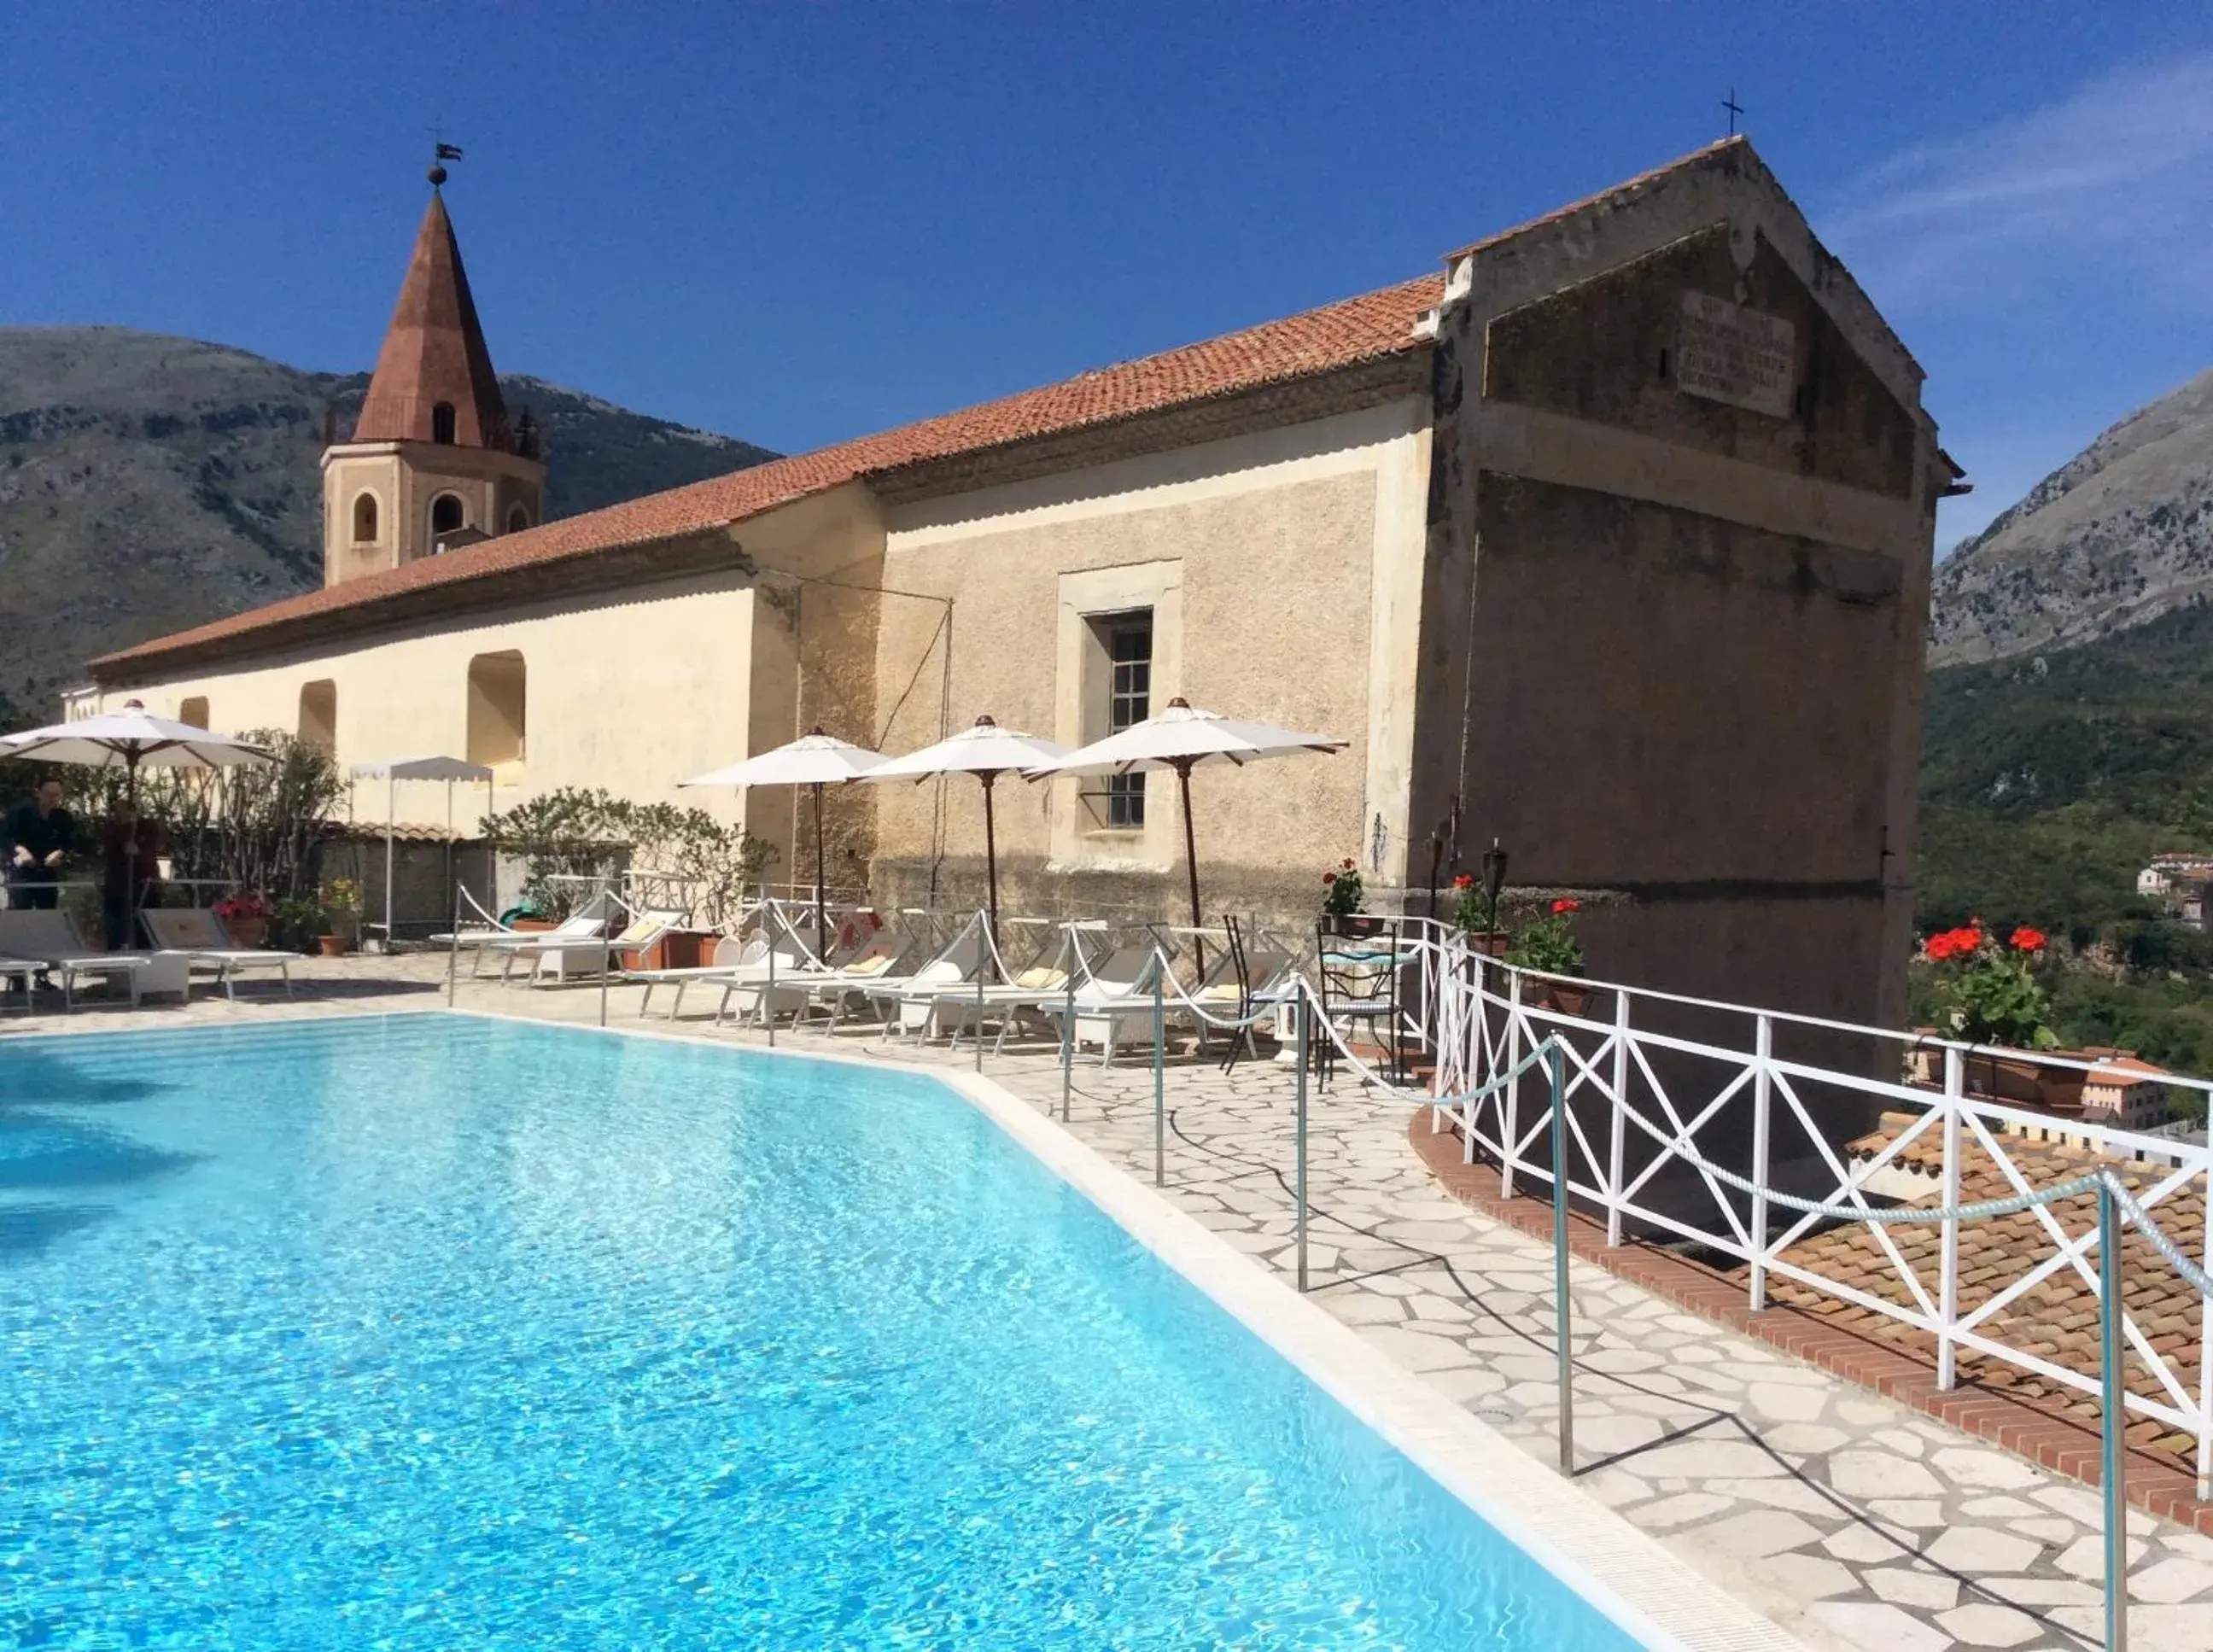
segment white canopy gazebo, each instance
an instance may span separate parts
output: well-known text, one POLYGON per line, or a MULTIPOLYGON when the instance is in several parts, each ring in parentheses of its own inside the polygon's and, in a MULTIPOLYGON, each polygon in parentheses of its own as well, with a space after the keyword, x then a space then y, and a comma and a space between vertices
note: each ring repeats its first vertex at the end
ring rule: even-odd
POLYGON ((454 822, 454 787, 457 782, 481 782, 485 785, 487 817, 491 812, 494 771, 491 767, 447 756, 428 756, 353 764, 348 773, 353 780, 384 778, 387 786, 387 811, 385 849, 384 918, 381 926, 387 952, 393 948, 393 917, 396 823, 396 788, 399 781, 443 781, 447 786, 447 849, 450 879, 454 822))

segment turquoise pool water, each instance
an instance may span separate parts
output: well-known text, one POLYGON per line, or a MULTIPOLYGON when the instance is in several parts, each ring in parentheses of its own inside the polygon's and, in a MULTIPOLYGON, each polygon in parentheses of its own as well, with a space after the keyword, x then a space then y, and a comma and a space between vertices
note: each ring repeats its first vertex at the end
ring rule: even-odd
POLYGON ((0 1043, 0 1645, 80 1648, 392 1649, 1386 1648, 1594 1652, 1631 1643, 942 1086, 920 1076, 456 1016, 414 1016, 0 1043))

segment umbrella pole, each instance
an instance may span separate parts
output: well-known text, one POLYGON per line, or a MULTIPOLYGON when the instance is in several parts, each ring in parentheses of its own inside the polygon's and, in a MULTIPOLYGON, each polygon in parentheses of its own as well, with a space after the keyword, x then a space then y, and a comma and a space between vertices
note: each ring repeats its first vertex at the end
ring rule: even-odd
MULTIPOLYGON (((136 947, 139 906, 139 882, 137 875, 138 836, 144 826, 137 818, 137 753, 132 751, 126 753, 126 796, 134 817, 131 837, 126 842, 125 904, 123 917, 124 936, 119 942, 110 938, 111 949, 124 950, 136 947)), ((30 993, 27 984, 26 997, 27 1003, 30 993)))
POLYGON ((387 820, 384 885, 384 952, 387 956, 394 951, 393 925, 393 889, 394 872, 394 838, 396 821, 396 777, 387 771, 387 820))
POLYGON ((825 868, 823 811, 824 785, 818 781, 813 787, 814 794, 816 856, 814 899, 818 955, 826 949, 824 940, 826 874, 825 868))
POLYGON ((981 771, 986 838, 988 904, 991 941, 994 948, 997 946, 999 905, 997 875, 993 783, 996 778, 996 771, 981 771))
MULTIPOLYGON (((1191 924, 1196 930, 1203 928, 1196 862, 1195 838, 1190 795, 1191 761, 1183 759, 1176 764, 1185 837, 1191 924)), ((1204 972, 1204 936, 1194 936, 1196 975, 1203 978, 1204 972)))

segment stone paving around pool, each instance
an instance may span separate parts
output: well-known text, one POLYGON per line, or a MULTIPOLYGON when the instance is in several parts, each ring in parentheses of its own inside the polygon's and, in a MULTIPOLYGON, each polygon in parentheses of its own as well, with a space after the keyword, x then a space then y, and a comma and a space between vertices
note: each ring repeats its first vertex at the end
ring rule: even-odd
MULTIPOLYGON (((2097 1492, 1721 1327, 1579 1260, 1574 1268, 1578 1482, 1711 1579, 1816 1647, 1909 1652, 1956 1647, 2073 1649, 2102 1644, 2100 1504, 2097 1492)), ((1471 1210, 1441 1190, 1407 1145, 1405 1106, 1341 1077, 1314 1102, 1310 1137, 1310 1283, 1315 1300, 1436 1389, 1549 1464, 1557 1453, 1550 1247, 1471 1210)), ((1293 1271, 1291 1075, 1272 1063, 1244 1063, 1225 1078, 1210 1061, 1179 1063, 1169 1074, 1165 1198, 1285 1278, 1293 1271)), ((189 1007, 0 1017, 0 1030, 80 1031, 442 1005, 442 957, 309 960, 294 1003, 259 986, 235 1005, 197 997, 189 1007)), ((2213 1539, 2132 1510, 2131 1644, 2136 1652, 2213 1652, 2213 1539)), ((1102 1070, 1079 1064, 1070 1127, 1082 1141, 1148 1183, 1153 1172, 1151 1076, 1143 1063, 1102 1070)), ((462 980, 460 1007, 576 1022, 597 1019, 597 990, 503 988, 462 980)), ((1058 1114, 1061 1081, 1056 1053, 1037 1050, 988 1059, 986 1073, 1045 1112, 1058 1114)), ((881 1045, 872 1034, 839 1035, 831 1048, 894 1061, 971 1065, 971 1054, 881 1045)), ((665 1032, 669 1023, 636 1018, 637 988, 610 992, 611 1026, 665 1032)), ((782 1046, 823 1048, 817 1035, 783 1033, 782 1046)))

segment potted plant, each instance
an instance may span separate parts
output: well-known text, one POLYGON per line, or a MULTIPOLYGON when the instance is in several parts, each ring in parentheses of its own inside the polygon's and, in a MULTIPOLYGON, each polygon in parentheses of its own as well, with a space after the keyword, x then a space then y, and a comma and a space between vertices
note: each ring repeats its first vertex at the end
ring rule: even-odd
POLYGON ((2021 1051, 2025 1055, 1972 1054, 1966 1062, 1969 1086, 1994 1100, 2029 1103, 2056 1113, 2080 1112, 2085 1073, 2045 1067, 2024 1052, 2055 1049, 2059 1040, 2047 1023, 2050 1000, 2033 966, 2048 942, 2044 933, 2030 926, 2017 926, 2002 944, 1976 917, 1969 924, 1932 935, 1923 943, 1922 958, 1937 971, 1936 991, 1945 1032, 1966 1042, 2021 1051))
POLYGON ((326 928, 318 938, 324 956, 342 956, 357 942, 359 914, 362 907, 362 891, 357 881, 343 877, 328 880, 320 893, 326 928))
POLYGON ((1363 915, 1364 885, 1354 858, 1344 857, 1338 868, 1322 874, 1325 892, 1321 911, 1321 927, 1326 933, 1347 936, 1368 936, 1376 933, 1381 929, 1381 920, 1363 915))
MULTIPOLYGON (((1581 976, 1584 968, 1583 953, 1574 929, 1575 915, 1580 909, 1580 902, 1571 897, 1552 900, 1548 911, 1522 925, 1516 932, 1504 959, 1509 964, 1555 976, 1581 976)), ((1560 979, 1532 983, 1549 1007, 1568 1015, 1582 1015, 1588 1003, 1589 988, 1560 979)))
POLYGON ((1456 875, 1452 884, 1454 900, 1452 921, 1466 937, 1472 950, 1487 956, 1503 957, 1511 942, 1506 933, 1491 926, 1492 914, 1482 888, 1472 875, 1456 875))
POLYGON ((257 889, 239 889, 216 900, 211 910, 223 923, 235 945, 246 948, 258 948, 265 943, 274 909, 267 896, 257 889))
POLYGON ((285 950, 313 954, 320 951, 320 937, 325 926, 325 916, 320 902, 294 894, 277 902, 268 936, 269 942, 285 950))

